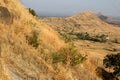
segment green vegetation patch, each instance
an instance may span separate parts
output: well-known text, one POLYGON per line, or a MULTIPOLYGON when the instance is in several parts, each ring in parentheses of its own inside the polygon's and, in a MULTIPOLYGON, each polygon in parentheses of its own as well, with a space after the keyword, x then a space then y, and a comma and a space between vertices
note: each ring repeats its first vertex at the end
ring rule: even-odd
POLYGON ((53 53, 52 55, 53 61, 53 63, 63 62, 64 63, 66 59, 66 56, 64 54, 60 54, 56 52, 57 53, 53 53))
POLYGON ((53 63, 56 63, 61 62, 65 64, 69 64, 71 66, 75 66, 81 63, 86 60, 86 56, 82 56, 75 47, 72 46, 67 48, 61 48, 63 49, 59 50, 59 54, 58 52, 52 54, 53 63))
POLYGON ((33 35, 27 38, 29 39, 27 39, 29 44, 36 48, 38 47, 40 43, 38 39, 38 33, 34 31, 32 34, 33 35))
POLYGON ((65 41, 66 43, 71 42, 75 39, 70 35, 66 33, 60 33, 60 34, 65 41))
POLYGON ((107 42, 109 40, 107 39, 108 37, 109 36, 104 34, 92 36, 88 33, 87 32, 83 33, 84 32, 80 33, 75 33, 70 35, 76 35, 77 38, 83 40, 88 40, 98 42, 107 42))

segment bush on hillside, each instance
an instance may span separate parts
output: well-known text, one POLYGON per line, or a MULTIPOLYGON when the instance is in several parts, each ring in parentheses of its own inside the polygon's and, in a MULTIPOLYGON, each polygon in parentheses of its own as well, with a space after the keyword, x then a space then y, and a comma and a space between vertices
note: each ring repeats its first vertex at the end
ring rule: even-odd
POLYGON ((61 49, 59 52, 60 53, 56 53, 52 54, 53 62, 54 63, 60 62, 73 66, 75 66, 81 63, 86 60, 86 56, 82 56, 75 47, 71 46, 71 47, 61 49))
POLYGON ((107 68, 109 68, 113 69, 113 70, 112 74, 118 77, 119 75, 120 77, 120 53, 116 53, 118 54, 112 54, 106 55, 103 61, 104 66, 107 68))
POLYGON ((38 33, 34 31, 32 34, 32 36, 28 37, 28 43, 34 47, 37 48, 39 46, 38 33))
POLYGON ((65 41, 66 43, 74 41, 73 40, 72 36, 68 35, 70 34, 64 33, 60 33, 60 34, 65 41))
POLYGON ((87 33, 77 33, 76 35, 79 39, 86 40, 91 40, 91 36, 86 32, 87 33))
POLYGON ((78 39, 87 40, 98 42, 105 42, 109 39, 107 39, 108 36, 104 34, 94 36, 90 36, 90 34, 86 32, 87 33, 78 33, 74 34, 76 35, 78 39))
POLYGON ((52 53, 53 64, 54 63, 63 62, 64 63, 66 59, 66 56, 63 54, 62 54, 55 52, 56 53, 52 53))
POLYGON ((108 36, 104 34, 100 35, 97 35, 91 39, 94 41, 97 42, 105 42, 109 39, 107 39, 108 36))
POLYGON ((33 16, 37 16, 36 12, 34 12, 36 11, 30 8, 29 9, 29 14, 30 12, 33 16))

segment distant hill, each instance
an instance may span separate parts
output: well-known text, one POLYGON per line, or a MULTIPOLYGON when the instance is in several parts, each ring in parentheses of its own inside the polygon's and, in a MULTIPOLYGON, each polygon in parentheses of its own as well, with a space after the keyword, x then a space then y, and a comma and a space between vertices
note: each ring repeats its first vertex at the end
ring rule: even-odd
POLYGON ((117 19, 114 18, 111 18, 107 16, 105 16, 102 14, 98 14, 98 17, 105 22, 109 24, 111 24, 115 26, 120 26, 120 19, 115 18, 117 19))
MULTIPOLYGON (((115 35, 119 36, 118 33, 116 34, 117 30, 119 32, 119 30, 115 27, 114 26, 103 21, 104 20, 108 19, 109 18, 105 16, 101 16, 101 19, 94 13, 90 11, 86 11, 88 12, 85 12, 71 16, 70 17, 62 18, 51 17, 47 18, 43 18, 42 21, 46 23, 55 29, 60 31, 69 32, 73 31, 74 32, 87 32, 91 34, 106 34, 111 35, 112 32, 112 35, 115 35)), ((115 36, 111 36, 113 37, 115 36)))

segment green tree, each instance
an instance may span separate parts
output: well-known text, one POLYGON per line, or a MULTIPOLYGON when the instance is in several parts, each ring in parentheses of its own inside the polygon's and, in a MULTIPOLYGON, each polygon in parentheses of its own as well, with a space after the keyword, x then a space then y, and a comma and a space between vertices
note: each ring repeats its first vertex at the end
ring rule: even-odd
POLYGON ((106 55, 103 61, 103 65, 107 68, 109 68, 113 69, 113 73, 112 71, 113 75, 114 75, 118 77, 119 75, 120 77, 120 53, 116 53, 118 54, 114 54, 106 55))

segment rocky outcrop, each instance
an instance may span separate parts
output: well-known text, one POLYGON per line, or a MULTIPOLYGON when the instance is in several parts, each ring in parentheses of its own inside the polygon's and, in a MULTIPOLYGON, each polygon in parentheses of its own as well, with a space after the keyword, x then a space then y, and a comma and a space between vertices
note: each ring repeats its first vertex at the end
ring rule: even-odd
POLYGON ((0 6, 0 22, 6 24, 12 24, 13 22, 13 15, 6 7, 0 6))

